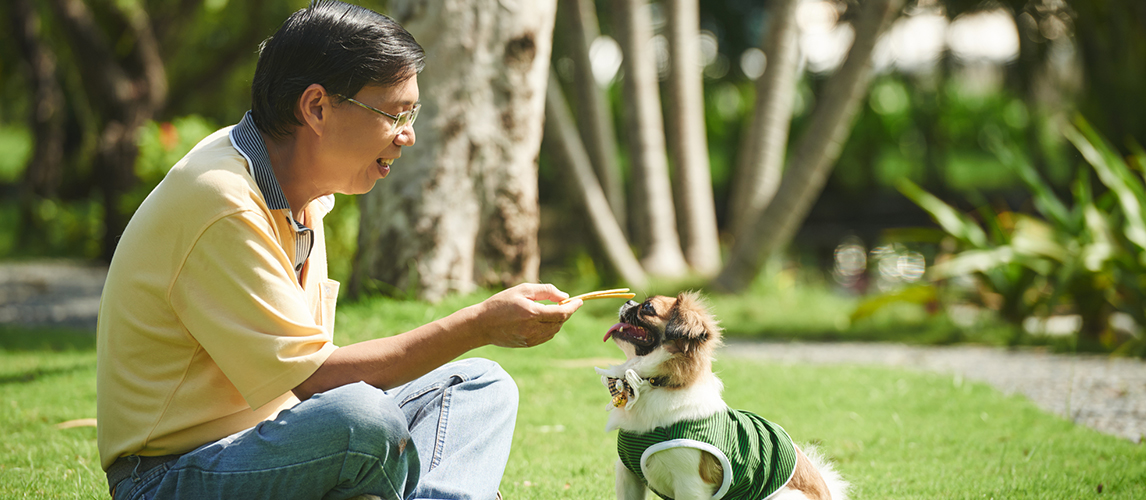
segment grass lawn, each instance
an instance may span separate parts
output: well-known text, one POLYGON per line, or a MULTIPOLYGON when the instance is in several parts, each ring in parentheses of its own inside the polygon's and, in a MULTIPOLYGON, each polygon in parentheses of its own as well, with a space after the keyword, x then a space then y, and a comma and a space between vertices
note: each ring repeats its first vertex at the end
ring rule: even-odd
MULTIPOLYGON (((738 360, 717 362, 716 368, 727 385, 725 395, 731 406, 751 410, 784 426, 797 442, 816 442, 855 486, 853 498, 1146 498, 1146 447, 1108 436, 1043 412, 1021 397, 1007 397, 985 385, 955 382, 951 377, 871 367, 843 366, 789 366, 738 360)), ((615 434, 604 433, 608 395, 592 368, 620 360, 619 349, 601 342, 618 303, 589 303, 553 341, 528 351, 484 348, 471 354, 499 361, 517 379, 522 397, 513 451, 501 488, 508 499, 596 499, 613 497, 612 465, 615 459, 615 434)), ((106 498, 105 482, 98 465, 94 427, 55 429, 59 422, 95 416, 95 356, 90 336, 51 331, 0 329, 0 424, 4 437, 0 450, 0 498, 106 498)), ((345 305, 339 311, 337 341, 342 344, 402 331, 479 300, 480 296, 454 297, 439 305, 381 300, 345 305)), ((716 300, 716 311, 734 310, 737 305, 716 300)))

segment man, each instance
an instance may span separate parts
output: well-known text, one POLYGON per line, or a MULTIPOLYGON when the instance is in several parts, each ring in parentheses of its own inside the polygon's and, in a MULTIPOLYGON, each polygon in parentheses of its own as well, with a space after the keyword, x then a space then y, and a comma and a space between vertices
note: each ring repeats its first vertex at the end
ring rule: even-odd
POLYGON ((331 344, 338 283, 327 279, 322 218, 333 206, 333 193, 364 193, 388 173, 403 147, 415 144, 413 125, 419 109, 417 75, 423 64, 423 50, 405 30, 384 15, 338 2, 320 1, 292 15, 262 48, 253 82, 253 107, 240 123, 209 135, 175 166, 137 211, 119 242, 105 286, 98 329, 98 444, 113 498, 345 498, 367 494, 387 498, 494 498, 507 461, 517 405, 516 385, 497 364, 480 358, 449 363, 461 354, 484 345, 526 348, 550 340, 582 301, 553 305, 568 295, 549 285, 522 285, 402 335, 341 347, 331 344))

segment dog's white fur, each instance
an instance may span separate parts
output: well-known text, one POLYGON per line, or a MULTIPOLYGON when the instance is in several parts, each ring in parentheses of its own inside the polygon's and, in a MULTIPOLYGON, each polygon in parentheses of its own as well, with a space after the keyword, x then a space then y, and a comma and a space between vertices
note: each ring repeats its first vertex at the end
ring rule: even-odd
MULTIPOLYGON (((709 368, 684 387, 677 389, 647 387, 633 404, 611 408, 605 431, 620 429, 636 433, 642 433, 680 421, 702 419, 729 408, 722 398, 723 383, 709 368)), ((645 465, 645 477, 653 489, 677 500, 707 500, 713 497, 713 486, 703 481, 699 472, 703 451, 693 448, 672 448, 651 454, 645 465)), ((645 379, 662 375, 658 367, 674 355, 663 344, 645 356, 637 356, 633 344, 614 337, 615 342, 628 358, 624 363, 597 370, 600 374, 615 378, 624 378, 625 371, 632 370, 645 379)), ((847 500, 848 484, 813 446, 798 446, 824 479, 833 500, 847 500)), ((617 498, 621 500, 644 500, 647 490, 640 479, 619 460, 615 464, 617 498)), ((767 500, 809 500, 803 492, 785 486, 770 496, 767 500)))

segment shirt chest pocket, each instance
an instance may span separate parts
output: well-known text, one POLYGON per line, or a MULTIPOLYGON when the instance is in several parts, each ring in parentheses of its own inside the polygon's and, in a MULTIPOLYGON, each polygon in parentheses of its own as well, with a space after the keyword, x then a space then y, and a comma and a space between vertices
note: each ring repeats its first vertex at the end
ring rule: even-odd
POLYGON ((338 281, 327 279, 320 284, 319 291, 319 308, 317 322, 327 333, 333 337, 335 323, 336 305, 340 284, 338 281))

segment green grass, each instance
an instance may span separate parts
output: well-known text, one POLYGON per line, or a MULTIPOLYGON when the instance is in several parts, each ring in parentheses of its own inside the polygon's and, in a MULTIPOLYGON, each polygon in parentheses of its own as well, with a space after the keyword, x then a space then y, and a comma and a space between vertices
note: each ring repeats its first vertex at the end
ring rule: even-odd
MULTIPOLYGON (((871 367, 781 365, 740 360, 718 361, 716 367, 726 384, 725 397, 732 406, 752 410, 784 426, 797 442, 816 442, 855 486, 854 498, 1146 498, 1146 447, 1099 433, 1039 410, 1022 397, 1005 396, 985 385, 959 382, 951 377, 871 367)), ((522 400, 510 459, 501 489, 509 499, 612 498, 616 435, 603 432, 608 396, 592 368, 620 360, 619 350, 600 340, 614 318, 616 303, 588 303, 552 342, 527 350, 484 348, 471 353, 498 361, 517 379, 522 400)), ((94 428, 55 429, 57 422, 95 416, 95 356, 90 338, 72 332, 0 329, 0 424, 5 438, 0 446, 0 498, 101 498, 107 495, 97 457, 94 428)), ((438 305, 377 299, 343 306, 339 311, 337 341, 343 343, 396 333, 442 316, 483 296, 453 297, 438 305)), ((718 311, 736 306, 721 299, 712 304, 718 311)))
POLYGON ((106 483, 99 465, 95 427, 56 429, 55 425, 65 421, 95 416, 95 368, 94 337, 89 333, 64 330, 35 330, 4 328, 0 330, 0 425, 4 438, 0 443, 0 498, 106 498, 106 483))

